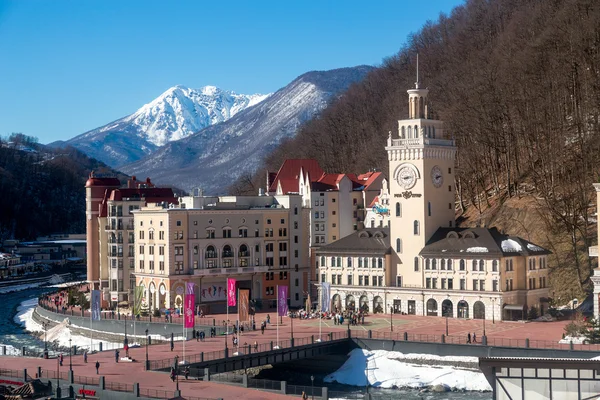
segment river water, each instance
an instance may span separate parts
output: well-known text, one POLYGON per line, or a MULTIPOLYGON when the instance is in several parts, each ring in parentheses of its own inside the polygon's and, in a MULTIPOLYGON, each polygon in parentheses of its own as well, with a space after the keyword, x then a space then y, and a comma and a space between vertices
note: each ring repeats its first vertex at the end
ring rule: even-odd
MULTIPOLYGON (((56 289, 51 287, 37 288, 29 288, 16 292, 0 294, 0 332, 0 344, 14 347, 19 351, 24 345, 29 349, 35 349, 42 351, 44 347, 43 341, 31 335, 27 334, 22 326, 13 320, 23 302, 33 304, 33 300, 46 293, 56 289)), ((491 392, 459 392, 437 393, 421 393, 417 390, 379 389, 374 388, 369 388, 370 398, 374 400, 465 400, 469 399, 480 400, 489 400, 493 397, 491 392)), ((333 384, 327 384, 330 393, 335 392, 336 398, 355 399, 367 399, 365 389, 352 386, 333 384)), ((304 374, 297 374, 295 380, 287 376, 281 379, 287 379, 289 385, 310 385, 310 375, 304 374)), ((324 386, 320 379, 315 382, 315 386, 324 386)), ((275 367, 273 372, 277 374, 275 367)))

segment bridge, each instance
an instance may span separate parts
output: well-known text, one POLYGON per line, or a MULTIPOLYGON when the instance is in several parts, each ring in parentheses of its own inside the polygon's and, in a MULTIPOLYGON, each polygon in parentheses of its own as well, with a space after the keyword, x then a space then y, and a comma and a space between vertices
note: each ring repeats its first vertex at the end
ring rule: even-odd
MULTIPOLYGON (((267 365, 272 365, 304 359, 310 359, 325 355, 344 355, 355 349, 396 351, 404 353, 415 353, 432 354, 441 356, 502 357, 568 358, 590 359, 598 355, 597 345, 587 345, 559 344, 554 342, 504 339, 490 340, 489 344, 486 337, 482 338, 484 343, 470 344, 459 342, 458 338, 432 335, 412 335, 405 332, 396 334, 370 331, 348 331, 330 332, 320 341, 313 336, 280 341, 278 346, 275 342, 229 348, 222 350, 189 355, 182 359, 176 358, 179 363, 190 367, 191 375, 199 378, 211 374, 222 373, 267 365)), ((147 370, 170 371, 175 364, 175 358, 148 361, 147 370)))

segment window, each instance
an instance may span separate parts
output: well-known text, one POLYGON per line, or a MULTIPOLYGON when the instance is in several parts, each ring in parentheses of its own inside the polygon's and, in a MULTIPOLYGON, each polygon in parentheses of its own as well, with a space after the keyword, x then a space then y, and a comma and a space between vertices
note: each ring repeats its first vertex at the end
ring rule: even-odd
POLYGON ((215 230, 211 228, 207 229, 206 230, 206 238, 210 239, 214 239, 215 237, 215 230))
POLYGON ((347 277, 347 284, 349 285, 353 285, 353 276, 350 274, 348 274, 347 277))
POLYGON ((378 268, 382 268, 383 266, 383 258, 379 258, 378 261, 378 268))
POLYGON ((144 254, 144 247, 145 246, 141 245, 139 247, 139 254, 144 254))
POLYGON ((154 240, 154 232, 155 231, 151 230, 149 232, 149 240, 154 240))
POLYGON ((433 270, 437 270, 437 259, 433 258, 435 259, 432 259, 432 265, 431 263, 432 269, 433 270))
POLYGON ((350 268, 352 267, 352 259, 351 257, 347 257, 347 267, 350 268))
POLYGON ((336 267, 336 259, 335 257, 331 257, 331 265, 332 267, 336 267))
POLYGON ((266 265, 267 266, 272 267, 274 265, 273 258, 274 257, 266 257, 265 261, 266 265))
POLYGON ((174 249, 175 255, 183 255, 184 253, 183 246, 175 246, 174 249))
POLYGON ((430 268, 430 259, 425 259, 425 270, 430 270, 431 266, 430 268))
POLYGON ((267 224, 271 224, 271 219, 267 219, 267 224))
POLYGON ((448 170, 448 174, 451 174, 452 168, 449 167, 448 170))
POLYGON ((498 291, 498 280, 493 280, 492 283, 493 286, 492 289, 495 293, 496 292, 498 291))
POLYGON ((287 235, 287 228, 279 228, 279 236, 282 237, 286 237, 287 235))
POLYGON ((445 270, 446 268, 446 261, 445 259, 441 259, 440 262, 440 268, 441 270, 445 270))
POLYGON ((361 274, 359 277, 359 282, 358 284, 359 286, 363 286, 363 277, 361 274))
POLYGON ((287 242, 279 242, 279 251, 287 251, 287 242))
POLYGON ((472 260, 472 271, 477 271, 477 260, 472 260))
POLYGON ((431 202, 428 202, 428 216, 431 216, 431 202))
POLYGON ((325 218, 324 213, 324 211, 321 211, 320 214, 320 218, 323 219, 325 218))
POLYGON ((485 260, 479 260, 479 271, 485 271, 485 260))
POLYGON ((426 287, 427 289, 431 289, 431 278, 426 278, 426 287))
POLYGON ((396 252, 401 253, 402 251, 402 245, 401 240, 402 239, 398 238, 396 240, 396 252))
POLYGON ((294 257, 297 258, 299 257, 299 250, 294 250, 294 257))
POLYGON ((159 231, 159 240, 164 240, 165 238, 164 231, 159 231))
POLYGON ((332 198, 332 203, 335 203, 336 201, 336 199, 334 198, 332 198))
POLYGON ((414 271, 417 272, 419 271, 419 257, 414 257, 414 271))
POLYGON ((255 237, 259 237, 259 230, 257 229, 255 229, 255 237))
POLYGON ((298 215, 298 208, 296 205, 294 208, 294 215, 298 215))
POLYGON ((452 191, 452 187, 450 184, 448 187, 448 191, 451 192, 452 191))
POLYGON ((437 278, 432 278, 432 289, 437 289, 437 278))
POLYGON ((153 271, 154 269, 154 261, 149 261, 149 269, 153 271))
POLYGON ((319 206, 319 200, 317 200, 319 199, 315 200, 315 206, 319 206))
POLYGON ((332 215, 336 215, 336 211, 332 211, 332 215))
POLYGON ((485 291, 485 280, 481 280, 480 279, 479 284, 480 291, 485 291))
POLYGON ((298 287, 299 285, 299 280, 297 277, 295 280, 295 286, 298 287))
POLYGON ((341 257, 337 257, 337 263, 338 267, 342 267, 342 261, 341 257))
POLYGON ((154 255, 154 246, 149 246, 149 253, 150 255, 154 255))
POLYGON ((460 260, 460 265, 459 269, 462 271, 466 270, 465 269, 465 260, 463 259, 460 260))
POLYGON ((336 227, 336 223, 332 223, 332 227, 335 228, 336 227))
POLYGON ((498 262, 497 260, 493 260, 492 263, 492 272, 497 272, 498 270, 498 262))
POLYGON ((452 203, 448 203, 450 211, 452 208, 452 203))
POLYGON ((396 217, 401 217, 401 205, 398 201, 396 204, 396 217))
POLYGON ((451 290, 453 289, 453 278, 448 278, 447 283, 448 289, 451 290))
POLYGON ((144 238, 144 231, 140 231, 139 234, 139 239, 143 240, 144 238))
POLYGON ((231 234, 232 230, 229 228, 224 228, 223 231, 223 238, 231 238, 231 234))
POLYGON ((414 223, 414 235, 419 235, 420 231, 419 221, 417 220, 415 220, 414 223))
POLYGON ((140 270, 144 270, 144 260, 140 260, 139 263, 139 268, 140 270))
POLYGON ((164 261, 159 261, 159 271, 164 271, 164 261))
POLYGON ((283 224, 285 224, 285 219, 280 219, 280 223, 283 224))
POLYGON ((396 286, 398 287, 402 287, 402 276, 397 276, 396 279, 396 286))
POLYGON ((272 228, 269 228, 265 229, 265 237, 271 237, 275 236, 273 234, 273 230, 272 228))
POLYGON ((358 268, 362 268, 363 266, 363 259, 364 258, 360 257, 358 259, 358 268))
POLYGON ((475 279, 473 279, 473 290, 476 291, 478 290, 478 286, 479 280, 475 279))
POLYGON ((294 243, 297 244, 298 242, 298 237, 296 234, 294 237, 294 243))
POLYGON ((447 262, 447 269, 449 270, 453 270, 453 261, 452 259, 448 259, 447 262))
POLYGON ((319 231, 319 224, 315 224, 315 231, 319 231))
POLYGON ((294 229, 298 229, 298 223, 296 220, 294 223, 294 229))
POLYGON ((177 221, 176 222, 176 226, 181 226, 181 221, 179 220, 177 221))
POLYGON ((466 279, 460 279, 460 290, 466 290, 466 279))
POLYGON ((274 247, 274 245, 271 241, 271 243, 267 243, 265 246, 265 251, 270 252, 272 252, 274 247))
POLYGON ((367 275, 368 276, 364 276, 364 284, 365 286, 369 286, 369 276, 367 275))
POLYGON ((246 237, 248 236, 247 232, 248 232, 246 228, 240 228, 239 231, 239 237, 246 237))

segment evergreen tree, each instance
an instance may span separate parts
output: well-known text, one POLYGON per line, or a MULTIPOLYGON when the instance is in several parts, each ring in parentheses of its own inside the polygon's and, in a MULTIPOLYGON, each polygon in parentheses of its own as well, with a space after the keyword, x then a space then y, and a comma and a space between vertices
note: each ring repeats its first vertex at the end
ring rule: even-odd
POLYGON ((584 334, 586 339, 586 343, 593 344, 600 343, 600 320, 596 319, 589 319, 587 322, 587 328, 584 334))

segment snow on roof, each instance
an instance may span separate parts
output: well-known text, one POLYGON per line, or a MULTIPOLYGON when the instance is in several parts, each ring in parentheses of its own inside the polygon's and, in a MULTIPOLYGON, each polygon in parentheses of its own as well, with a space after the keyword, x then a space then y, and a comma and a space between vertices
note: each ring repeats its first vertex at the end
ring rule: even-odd
POLYGON ((502 251, 505 252, 521 252, 522 248, 520 244, 514 240, 512 239, 506 239, 501 242, 502 251))
POLYGON ((534 244, 530 243, 527 244, 527 249, 531 251, 544 251, 544 249, 534 244))
POLYGON ((469 247, 471 248, 467 248, 466 252, 475 253, 485 253, 489 252, 488 248, 484 247, 469 247))

